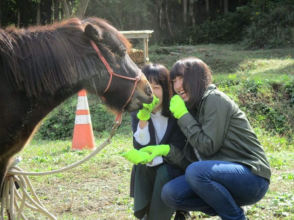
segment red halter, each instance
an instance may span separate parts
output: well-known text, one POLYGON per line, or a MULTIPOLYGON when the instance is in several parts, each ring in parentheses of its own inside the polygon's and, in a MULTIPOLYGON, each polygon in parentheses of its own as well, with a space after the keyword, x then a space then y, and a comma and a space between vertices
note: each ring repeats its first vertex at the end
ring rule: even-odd
MULTIPOLYGON (((106 93, 108 90, 110 86, 112 79, 113 75, 117 77, 118 77, 133 81, 135 82, 131 93, 128 99, 125 104, 122 108, 122 111, 118 113, 116 118, 115 121, 120 124, 122 119, 122 112, 125 106, 128 104, 132 97, 136 87, 137 83, 141 80, 140 76, 136 76, 135 78, 119 75, 113 72, 112 68, 109 65, 104 57, 95 43, 91 40, 90 41, 91 43, 98 55, 101 60, 105 66, 108 71, 108 72, 110 76, 108 84, 106 88, 103 93, 106 93)), ((142 73, 140 72, 139 72, 140 74, 142 73)))

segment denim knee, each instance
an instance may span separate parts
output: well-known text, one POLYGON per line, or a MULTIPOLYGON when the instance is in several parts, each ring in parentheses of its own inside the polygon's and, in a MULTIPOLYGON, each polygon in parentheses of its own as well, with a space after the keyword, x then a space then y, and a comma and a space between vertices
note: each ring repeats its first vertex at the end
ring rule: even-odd
POLYGON ((169 183, 168 183, 164 185, 161 192, 161 197, 165 204, 169 206, 169 207, 173 207, 173 202, 171 201, 175 200, 171 198, 173 198, 173 193, 172 186, 171 188, 169 183))
POLYGON ((203 182, 205 175, 205 174, 202 168, 200 163, 196 162, 195 162, 191 164, 187 167, 185 174, 185 178, 187 182, 190 186, 190 187, 193 186, 192 188, 198 187, 202 180, 203 182))

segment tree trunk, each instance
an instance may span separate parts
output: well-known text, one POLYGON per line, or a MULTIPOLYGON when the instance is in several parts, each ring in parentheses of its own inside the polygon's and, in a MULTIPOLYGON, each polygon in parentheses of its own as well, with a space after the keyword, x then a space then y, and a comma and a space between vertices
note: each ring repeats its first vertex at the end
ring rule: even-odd
POLYGON ((45 5, 44 3, 45 9, 45 23, 48 24, 52 24, 53 18, 52 13, 52 9, 51 9, 53 5, 53 2, 51 1, 45 1, 45 5))
POLYGON ((224 7, 223 6, 223 0, 219 0, 219 11, 221 15, 223 12, 224 7))
POLYGON ((209 2, 209 0, 206 0, 206 12, 209 16, 210 11, 209 2))
POLYGON ((183 22, 186 26, 187 22, 187 0, 183 0, 183 4, 182 2, 183 6, 183 22))
POLYGON ((189 11, 189 15, 191 19, 193 27, 194 25, 195 27, 195 21, 196 23, 194 15, 194 1, 190 0, 189 11))
POLYGON ((224 0, 224 14, 227 14, 228 12, 228 0, 224 0))
POLYGON ((41 23, 41 16, 40 3, 41 5, 40 1, 37 1, 37 16, 36 21, 37 19, 37 25, 40 25, 41 23))
POLYGON ((67 0, 61 0, 62 3, 63 15, 65 19, 70 17, 70 11, 69 6, 67 2, 67 0))
POLYGON ((77 7, 77 11, 75 12, 75 16, 80 17, 78 18, 82 18, 84 15, 86 11, 89 1, 90 0, 80 0, 78 5, 77 7))
POLYGON ((168 2, 170 1, 166 0, 165 5, 165 11, 166 21, 170 36, 173 36, 173 34, 169 18, 168 13, 168 2))
POLYGON ((60 7, 59 6, 60 0, 55 0, 54 3, 54 22, 58 22, 59 20, 59 9, 60 7))
POLYGON ((18 11, 17 22, 17 27, 20 28, 20 1, 18 1, 17 4, 18 11))
POLYGON ((162 5, 161 0, 156 0, 155 10, 157 18, 159 29, 160 31, 162 27, 162 19, 161 15, 162 5))

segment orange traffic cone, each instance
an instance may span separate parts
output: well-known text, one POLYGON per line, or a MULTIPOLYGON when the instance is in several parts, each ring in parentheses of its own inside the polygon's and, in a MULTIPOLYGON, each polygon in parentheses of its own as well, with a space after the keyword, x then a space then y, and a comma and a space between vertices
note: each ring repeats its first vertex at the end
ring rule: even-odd
POLYGON ((94 141, 94 137, 92 127, 90 114, 89 109, 86 92, 85 90, 81 90, 78 94, 78 99, 76 115, 75 120, 75 125, 73 134, 72 145, 72 149, 75 150, 81 150, 85 148, 88 149, 93 149, 95 146, 94 141))

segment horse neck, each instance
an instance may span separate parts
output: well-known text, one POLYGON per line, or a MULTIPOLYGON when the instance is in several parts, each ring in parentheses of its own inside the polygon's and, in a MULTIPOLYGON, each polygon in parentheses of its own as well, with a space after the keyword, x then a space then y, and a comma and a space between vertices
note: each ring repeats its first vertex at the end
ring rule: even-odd
POLYGON ((82 88, 81 86, 76 86, 76 87, 55 93, 55 94, 48 98, 48 96, 44 101, 43 99, 37 100, 34 103, 36 107, 35 114, 37 118, 39 121, 41 120, 55 108, 65 101, 65 100, 78 93, 82 88))

